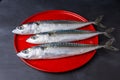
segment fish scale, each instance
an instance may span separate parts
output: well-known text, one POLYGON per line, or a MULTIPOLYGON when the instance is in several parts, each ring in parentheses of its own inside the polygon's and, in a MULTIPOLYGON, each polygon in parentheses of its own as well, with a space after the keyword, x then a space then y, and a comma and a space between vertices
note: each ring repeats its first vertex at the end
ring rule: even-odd
POLYGON ((72 43, 60 42, 59 43, 55 42, 57 43, 52 43, 48 44, 50 43, 41 45, 39 46, 44 47, 83 47, 86 46, 84 47, 96 46, 96 44, 84 44, 72 43))

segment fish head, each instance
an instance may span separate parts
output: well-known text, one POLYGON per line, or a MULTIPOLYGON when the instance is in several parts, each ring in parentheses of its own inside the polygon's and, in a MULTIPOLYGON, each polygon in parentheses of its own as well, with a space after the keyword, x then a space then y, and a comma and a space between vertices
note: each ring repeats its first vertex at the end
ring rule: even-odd
POLYGON ((27 35, 25 34, 30 34, 30 29, 29 24, 23 24, 23 25, 16 27, 12 32, 16 34, 27 35))
POLYGON ((36 34, 37 35, 34 35, 30 37, 26 40, 26 42, 36 44, 38 43, 40 36, 36 34))
POLYGON ((48 42, 49 38, 50 40, 49 35, 45 34, 38 34, 34 35, 30 37, 25 41, 29 43, 36 44, 44 43, 48 42))
POLYGON ((32 54, 33 54, 30 48, 28 48, 28 49, 20 51, 17 55, 18 57, 22 58, 27 59, 31 58, 32 54))
POLYGON ((23 50, 18 53, 17 54, 18 57, 25 59, 39 59, 37 58, 41 59, 44 53, 44 47, 34 46, 36 47, 29 48, 25 50, 23 50))

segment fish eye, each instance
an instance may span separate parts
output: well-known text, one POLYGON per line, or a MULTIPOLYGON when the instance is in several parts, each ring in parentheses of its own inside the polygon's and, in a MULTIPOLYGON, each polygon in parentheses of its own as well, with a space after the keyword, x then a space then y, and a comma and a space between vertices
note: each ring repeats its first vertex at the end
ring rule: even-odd
POLYGON ((37 22, 35 22, 36 25, 41 25, 37 22))
POLYGON ((23 50, 25 51, 21 51, 26 54, 30 52, 27 50, 23 50))
POLYGON ((37 36, 33 36, 30 38, 35 39, 37 38, 37 36))
POLYGON ((28 54, 27 56, 26 54, 26 58, 29 58, 28 54))
POLYGON ((22 30, 25 28, 23 27, 17 27, 17 29, 22 30))

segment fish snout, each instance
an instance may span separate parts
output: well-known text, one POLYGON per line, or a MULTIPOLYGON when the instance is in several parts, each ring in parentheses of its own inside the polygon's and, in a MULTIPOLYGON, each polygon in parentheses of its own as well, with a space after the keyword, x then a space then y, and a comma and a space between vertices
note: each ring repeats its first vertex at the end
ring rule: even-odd
POLYGON ((12 33, 15 33, 15 35, 17 31, 16 30, 15 28, 13 31, 12 29, 12 33))
POLYGON ((31 43, 32 39, 30 38, 29 37, 26 41, 26 42, 31 43))
POLYGON ((17 56, 21 58, 23 58, 23 55, 20 53, 18 53, 17 56))
POLYGON ((31 38, 29 38, 25 41, 28 43, 36 44, 36 40, 35 40, 30 37, 31 38))
POLYGON ((25 54, 21 52, 16 55, 21 58, 28 59, 28 55, 25 55, 25 54))
POLYGON ((12 33, 17 34, 21 34, 21 32, 19 30, 15 29, 12 31, 12 33))

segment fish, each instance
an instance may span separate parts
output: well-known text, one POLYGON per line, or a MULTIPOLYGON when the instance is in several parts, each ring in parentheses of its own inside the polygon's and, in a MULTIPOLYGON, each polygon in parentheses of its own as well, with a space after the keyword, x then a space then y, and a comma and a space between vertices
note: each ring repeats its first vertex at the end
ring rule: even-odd
POLYGON ((60 30, 70 30, 80 28, 87 26, 91 24, 97 25, 103 28, 107 27, 105 26, 100 23, 103 17, 104 16, 99 16, 95 21, 87 22, 76 21, 70 20, 46 20, 40 21, 32 22, 25 24, 19 26, 14 29, 13 29, 12 33, 22 35, 27 35, 40 33, 45 32, 55 31, 60 30))
POLYGON ((46 43, 59 42, 67 42, 81 40, 87 39, 95 36, 101 34, 103 34, 109 38, 113 37, 109 34, 114 30, 114 28, 110 28, 110 29, 105 30, 105 32, 92 31, 88 30, 63 30, 51 32, 40 33, 32 36, 27 39, 26 42, 34 44, 42 44, 46 43))
POLYGON ((109 49, 115 51, 116 51, 120 50, 112 46, 112 44, 115 39, 113 38, 111 39, 105 43, 105 45, 90 44, 86 44, 70 43, 63 42, 59 43, 57 42, 53 43, 49 43, 40 45, 34 46, 30 48, 28 48, 17 53, 17 56, 24 59, 34 60, 37 59, 56 59, 68 57, 72 56, 79 55, 92 51, 97 49, 104 48, 109 49))

